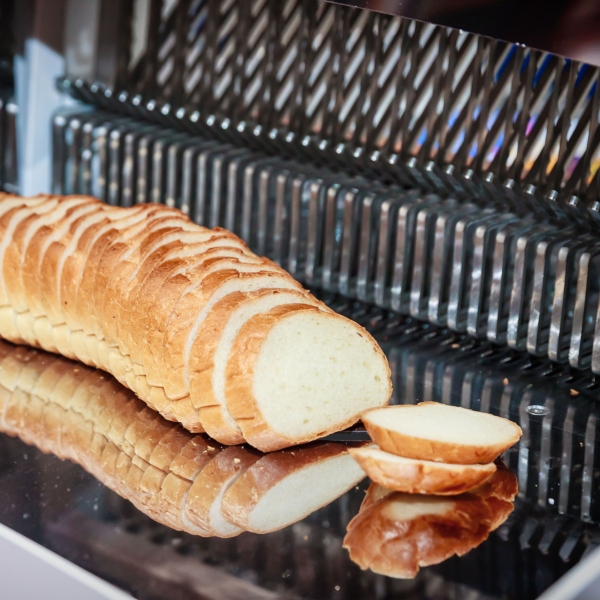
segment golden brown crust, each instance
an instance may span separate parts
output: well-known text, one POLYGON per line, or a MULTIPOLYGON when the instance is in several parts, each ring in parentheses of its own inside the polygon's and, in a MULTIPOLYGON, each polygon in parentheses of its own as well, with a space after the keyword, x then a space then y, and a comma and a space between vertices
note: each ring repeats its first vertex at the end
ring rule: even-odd
POLYGON ((462 465, 458 466, 441 463, 411 459, 407 459, 368 448, 358 448, 349 450, 352 456, 365 471, 371 480, 380 485, 391 490, 413 494, 458 495, 466 492, 482 484, 496 472, 496 466, 493 462, 486 465, 462 465))
MULTIPOLYGON (((369 413, 384 409, 376 408, 364 412, 361 418, 366 428, 374 442, 387 452, 408 458, 458 464, 485 464, 494 462, 499 455, 518 442, 522 434, 520 427, 513 422, 503 420, 514 425, 514 436, 504 444, 490 444, 483 446, 477 446, 470 444, 456 444, 433 439, 427 439, 416 437, 382 427, 369 419, 369 413)), ((425 404, 437 404, 434 402, 425 402, 414 405, 401 405, 389 407, 384 410, 410 410, 425 404)))
POLYGON ((249 273, 244 273, 232 268, 211 273, 201 280, 197 287, 183 294, 176 305, 163 339, 162 352, 162 359, 165 369, 164 388, 167 396, 175 400, 187 396, 189 392, 184 373, 187 358, 186 353, 186 345, 196 321, 198 313, 198 307, 204 307, 219 288, 230 281, 241 282, 247 280, 262 278, 273 281, 274 285, 281 283, 281 287, 285 287, 285 282, 298 289, 303 289, 287 273, 278 269, 274 271, 270 264, 265 264, 265 269, 249 273))

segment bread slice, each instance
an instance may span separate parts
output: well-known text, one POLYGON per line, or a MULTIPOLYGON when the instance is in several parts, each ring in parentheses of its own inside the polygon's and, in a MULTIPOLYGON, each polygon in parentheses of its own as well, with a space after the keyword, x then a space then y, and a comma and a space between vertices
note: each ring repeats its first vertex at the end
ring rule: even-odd
POLYGON ((257 315, 248 320, 241 329, 231 349, 225 373, 225 398, 230 414, 236 419, 245 439, 255 447, 265 452, 310 441, 354 424, 365 410, 387 404, 391 391, 390 370, 381 349, 366 330, 344 317, 325 313, 316 308, 298 305, 275 308, 264 314, 257 315))
POLYGON ((64 250, 62 255, 63 261, 60 276, 60 292, 59 296, 66 324, 71 332, 82 328, 78 306, 78 299, 80 284, 83 277, 87 275, 87 261, 92 249, 96 247, 97 242, 109 234, 113 236, 117 232, 138 226, 143 223, 146 216, 145 206, 141 205, 123 211, 105 210, 104 219, 84 224, 70 244, 64 250))
POLYGON ((96 304, 100 307, 95 331, 105 336, 113 343, 117 343, 124 353, 128 348, 128 340, 120 336, 119 329, 124 329, 123 303, 128 304, 129 285, 135 285, 136 278, 145 267, 145 261, 155 253, 159 253, 185 237, 191 237, 196 241, 205 241, 211 238, 210 230, 195 227, 196 231, 189 231, 190 225, 181 215, 168 218, 161 216, 161 211, 157 210, 152 222, 134 235, 122 235, 117 243, 109 247, 102 258, 102 271, 95 276, 93 287, 96 304), (108 330, 104 324, 108 315, 117 316, 111 322, 111 326, 108 330))
POLYGON ((209 230, 207 234, 203 233, 204 241, 200 241, 201 237, 196 234, 179 235, 176 241, 162 246, 148 255, 138 271, 127 285, 127 289, 121 296, 122 305, 119 326, 121 334, 127 336, 126 343, 133 352, 131 355, 134 362, 139 362, 144 353, 144 348, 138 342, 140 335, 140 331, 144 329, 147 318, 146 312, 125 310, 128 304, 148 306, 150 311, 155 298, 153 292, 159 291, 165 280, 164 270, 160 268, 166 263, 170 263, 172 271, 174 259, 178 266, 186 262, 186 258, 177 260, 179 256, 189 252, 189 248, 195 248, 194 259, 187 258, 188 263, 192 260, 196 260, 208 251, 215 251, 223 247, 231 249, 230 258, 240 257, 256 264, 262 262, 256 257, 250 257, 243 254, 240 249, 233 250, 232 236, 221 233, 218 237, 209 230))
POLYGON ((212 437, 225 444, 234 444, 243 443, 244 439, 236 422, 229 413, 225 400, 225 371, 231 348, 242 326, 255 315, 266 312, 277 306, 288 304, 303 304, 317 307, 325 312, 332 312, 326 306, 306 293, 292 290, 267 289, 249 293, 235 292, 224 297, 221 301, 217 302, 205 320, 199 332, 190 356, 190 393, 194 407, 199 410, 199 417, 207 433, 212 437))
POLYGON ((227 245, 219 246, 219 239, 216 246, 197 245, 197 250, 200 254, 195 254, 193 259, 185 256, 183 252, 181 258, 172 258, 160 264, 141 286, 137 296, 136 304, 139 308, 138 317, 131 317, 136 320, 128 325, 130 331, 137 331, 137 358, 143 356, 146 361, 144 365, 146 374, 149 384, 154 386, 161 385, 160 369, 157 363, 153 348, 161 344, 166 323, 178 298, 168 297, 162 293, 162 289, 166 282, 175 277, 184 277, 187 271, 206 265, 212 265, 218 259, 237 259, 239 263, 260 265, 262 261, 258 257, 249 255, 241 247, 227 240, 227 245))
MULTIPOLYGON (((77 311, 81 320, 81 327, 86 333, 101 332, 103 337, 114 342, 105 330, 104 323, 100 324, 103 314, 102 309, 106 298, 113 300, 116 305, 122 291, 121 278, 128 272, 138 267, 139 257, 146 243, 153 240, 156 233, 165 230, 171 231, 184 225, 185 219, 180 215, 163 214, 159 208, 149 209, 143 220, 121 232, 113 228, 100 237, 90 249, 87 259, 86 269, 78 287, 77 300, 77 311), (92 310, 96 305, 98 310, 92 310)), ((114 325, 112 318, 109 325, 114 325)))
POLYGON ((188 368, 190 353, 200 326, 215 304, 227 295, 236 291, 247 292, 270 288, 303 290, 300 284, 283 272, 255 272, 253 265, 248 265, 252 272, 243 272, 244 264, 233 269, 217 271, 202 279, 182 296, 176 305, 164 335, 163 346, 157 350, 162 350, 162 364, 166 366, 163 386, 168 397, 175 400, 189 396, 189 377, 188 368))
POLYGON ((77 204, 66 210, 64 216, 53 227, 46 225, 38 229, 34 234, 26 249, 22 258, 22 269, 23 291, 30 312, 36 317, 42 316, 47 317, 43 300, 42 283, 44 276, 42 269, 42 263, 47 250, 55 241, 63 239, 68 233, 73 223, 77 222, 88 214, 95 213, 99 210, 99 202, 94 199, 84 197, 77 204))
POLYGON ((64 236, 51 242, 43 255, 40 267, 40 281, 42 301, 46 315, 52 325, 59 325, 65 323, 65 315, 60 299, 62 271, 66 258, 74 252, 81 234, 87 229, 106 219, 105 211, 101 203, 97 202, 94 210, 81 216, 72 223, 64 236))
POLYGON ((364 478, 364 472, 351 457, 344 445, 329 443, 316 443, 305 447, 268 454, 252 465, 224 494, 221 511, 225 519, 243 529, 257 533, 266 533, 278 530, 302 519, 341 496, 364 478))
POLYGON ((369 569, 377 573, 396 578, 414 578, 421 567, 440 563, 454 555, 462 556, 486 540, 491 532, 506 520, 513 510, 513 503, 499 497, 506 492, 507 478, 516 481, 516 476, 504 469, 500 469, 485 483, 487 494, 469 493, 451 497, 409 494, 389 491, 376 484, 371 486, 357 516, 349 523, 343 546, 349 550, 351 559, 363 569, 369 569))
MULTIPOLYGON (((32 207, 25 203, 15 206, 10 202, 11 208, 4 213, 0 219, 0 265, 2 272, 2 276, 0 284, 0 307, 9 306, 14 309, 11 303, 12 298, 14 297, 13 282, 18 282, 20 278, 20 245, 13 243, 13 238, 24 222, 32 219, 33 213, 32 207), (7 285, 10 281, 11 285, 7 285)), ((39 214, 45 214, 54 210, 57 205, 57 201, 51 201, 38 206, 39 214)))
POLYGON ((43 206, 45 210, 32 211, 28 209, 24 211, 27 216, 20 221, 12 233, 12 242, 7 249, 3 261, 3 273, 11 285, 7 288, 10 304, 16 312, 21 313, 29 309, 27 298, 23 288, 24 263, 29 244, 36 234, 44 227, 63 220, 69 209, 82 203, 82 198, 72 198, 67 201, 61 202, 54 200, 43 206))
POLYGON ((517 442, 522 434, 521 428, 511 421, 485 413, 434 402, 425 402, 415 405, 402 405, 367 411, 362 416, 363 422, 373 440, 384 451, 408 458, 457 464, 485 464, 493 462, 499 455, 517 442))
POLYGON ((493 463, 482 465, 460 465, 443 463, 406 458, 392 454, 373 447, 350 449, 350 453, 367 474, 371 480, 391 490, 415 494, 456 495, 466 492, 482 484, 494 474, 497 466, 493 463))

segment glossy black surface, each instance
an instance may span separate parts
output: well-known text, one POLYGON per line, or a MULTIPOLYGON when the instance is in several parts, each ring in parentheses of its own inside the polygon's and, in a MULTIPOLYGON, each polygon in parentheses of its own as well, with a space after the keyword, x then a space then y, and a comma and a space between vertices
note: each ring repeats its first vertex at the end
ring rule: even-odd
POLYGON ((389 356, 395 387, 394 402, 405 403, 433 400, 489 411, 518 421, 525 432, 521 443, 504 455, 505 462, 518 476, 520 489, 513 514, 486 542, 463 557, 423 569, 415 580, 395 580, 362 571, 351 562, 342 544, 348 522, 357 513, 368 484, 367 480, 338 500, 288 528, 264 536, 246 533, 231 539, 201 538, 177 532, 152 521, 80 468, 4 435, 0 436, 0 521, 141 598, 213 598, 218 587, 220 598, 256 598, 365 599, 414 599, 487 598, 534 599, 600 542, 600 505, 598 501, 598 464, 596 382, 543 362, 358 304, 330 297, 331 305, 370 328, 389 356))
POLYGON ((547 51, 600 66, 600 4, 594 0, 428 0, 344 0, 339 3, 451 27, 547 51))

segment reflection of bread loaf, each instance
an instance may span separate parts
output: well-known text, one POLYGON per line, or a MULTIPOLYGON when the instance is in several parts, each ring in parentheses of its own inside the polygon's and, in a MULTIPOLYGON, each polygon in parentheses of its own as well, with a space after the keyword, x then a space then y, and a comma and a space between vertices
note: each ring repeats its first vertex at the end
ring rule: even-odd
POLYGON ((271 261, 255 256, 236 236, 219 228, 212 230, 195 225, 182 212, 159 205, 140 205, 126 209, 111 207, 87 197, 53 197, 25 198, 0 195, 0 336, 11 341, 40 347, 106 370, 169 420, 179 421, 192 432, 206 431, 225 444, 247 442, 266 451, 308 441, 357 421, 362 411, 386 403, 391 393, 388 364, 376 343, 363 328, 332 312, 271 261))
POLYGON ((375 447, 350 448, 351 455, 365 471, 371 480, 392 490, 416 494, 457 495, 470 490, 486 481, 496 470, 495 463, 489 463, 485 465, 459 465, 406 458, 385 452, 375 447))
POLYGON ((454 555, 462 556, 485 540, 489 534, 507 519, 513 509, 513 504, 506 497, 508 490, 515 488, 516 476, 502 467, 481 489, 458 496, 449 497, 414 495, 389 491, 374 483, 370 489, 358 515, 350 522, 343 546, 349 550, 351 559, 363 569, 370 569, 374 572, 397 578, 414 578, 420 567, 436 564, 454 555), (494 495, 497 489, 500 496, 494 495))
POLYGON ((518 441, 522 434, 520 427, 511 421, 485 413, 434 402, 423 402, 416 405, 404 405, 370 410, 362 415, 363 422, 372 438, 384 451, 408 458, 456 464, 485 464, 493 462, 499 455, 518 441))
POLYGON ((269 495, 270 484, 276 488, 282 478, 289 481, 299 472, 305 473, 307 465, 317 469, 321 463, 327 477, 319 481, 319 494, 290 498, 290 506, 275 506, 272 511, 281 516, 277 526, 285 526, 303 517, 317 507, 332 501, 364 476, 343 445, 316 443, 310 447, 265 456, 255 450, 241 447, 223 448, 203 435, 194 435, 176 424, 165 420, 107 374, 51 354, 0 342, 0 431, 15 435, 45 451, 78 463, 109 487, 130 501, 152 518, 173 528, 204 536, 214 535, 226 537, 240 533, 243 529, 221 512, 223 498, 248 470, 260 465, 259 472, 278 473, 260 488, 261 497, 245 505, 246 496, 228 496, 227 508, 237 514, 251 513, 257 503, 270 512, 269 501, 281 501, 276 491, 275 498, 269 495), (333 467, 336 473, 329 479, 333 467), (319 499, 316 507, 313 496, 319 499))

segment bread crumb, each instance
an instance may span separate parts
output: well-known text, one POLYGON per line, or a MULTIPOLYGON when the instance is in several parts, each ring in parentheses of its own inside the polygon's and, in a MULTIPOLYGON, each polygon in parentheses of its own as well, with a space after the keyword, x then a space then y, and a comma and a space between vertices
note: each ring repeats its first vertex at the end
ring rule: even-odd
POLYGON ((215 450, 215 448, 211 446, 207 446, 207 448, 210 452, 211 451, 215 450))
POLYGON ((233 462, 236 464, 240 463, 242 461, 238 458, 234 458, 233 462))
POLYGON ((579 395, 579 393, 578 391, 574 389, 570 389, 570 394, 571 396, 575 396, 579 395))
POLYGON ((503 383, 504 385, 508 385, 509 381, 508 378, 504 378, 503 383))

